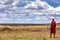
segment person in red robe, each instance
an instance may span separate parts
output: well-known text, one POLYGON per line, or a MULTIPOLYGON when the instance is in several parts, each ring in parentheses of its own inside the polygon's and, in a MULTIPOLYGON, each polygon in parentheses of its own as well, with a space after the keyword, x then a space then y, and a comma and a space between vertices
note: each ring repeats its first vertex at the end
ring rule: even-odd
POLYGON ((56 29, 56 21, 53 19, 52 19, 50 31, 50 36, 51 38, 53 33, 54 37, 55 39, 56 29))

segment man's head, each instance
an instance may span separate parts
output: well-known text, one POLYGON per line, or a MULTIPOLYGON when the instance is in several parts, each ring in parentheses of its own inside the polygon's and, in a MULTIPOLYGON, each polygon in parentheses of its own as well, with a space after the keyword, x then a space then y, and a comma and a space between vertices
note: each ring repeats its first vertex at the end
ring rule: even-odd
POLYGON ((54 19, 51 20, 54 21, 54 19))

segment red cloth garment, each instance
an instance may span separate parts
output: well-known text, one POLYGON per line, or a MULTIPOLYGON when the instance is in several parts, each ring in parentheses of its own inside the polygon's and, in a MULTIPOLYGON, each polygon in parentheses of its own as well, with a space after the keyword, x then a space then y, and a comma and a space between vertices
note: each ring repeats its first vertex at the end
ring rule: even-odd
POLYGON ((52 21, 51 24, 51 33, 55 34, 56 32, 56 21, 52 21))

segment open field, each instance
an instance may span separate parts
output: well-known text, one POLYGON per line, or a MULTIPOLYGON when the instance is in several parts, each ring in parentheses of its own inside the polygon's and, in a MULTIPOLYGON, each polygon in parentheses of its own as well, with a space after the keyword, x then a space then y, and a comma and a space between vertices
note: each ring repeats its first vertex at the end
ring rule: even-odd
POLYGON ((50 38, 50 34, 49 36, 50 32, 50 25, 0 25, 0 40, 60 40, 60 23, 58 26, 57 24, 57 29, 56 38, 50 38))

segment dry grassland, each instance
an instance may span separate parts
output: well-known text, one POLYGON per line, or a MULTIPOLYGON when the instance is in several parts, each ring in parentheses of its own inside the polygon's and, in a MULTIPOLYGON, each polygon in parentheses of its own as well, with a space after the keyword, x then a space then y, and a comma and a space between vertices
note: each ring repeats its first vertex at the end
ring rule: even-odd
POLYGON ((49 36, 50 32, 50 25, 0 25, 0 40, 60 40, 60 23, 59 25, 58 23, 57 28, 56 38, 52 38, 54 37, 50 38, 50 34, 49 36))

